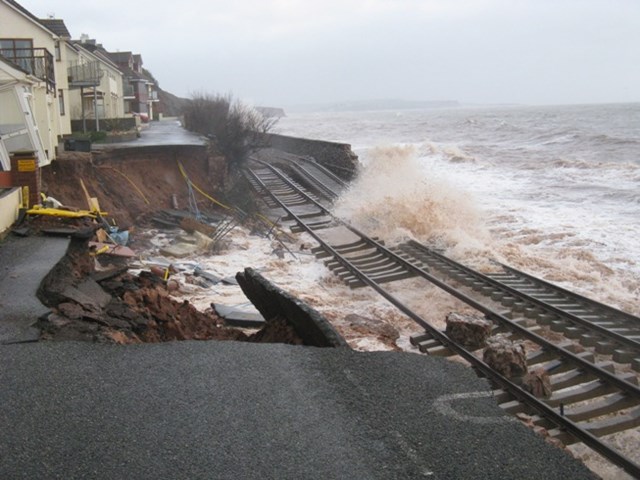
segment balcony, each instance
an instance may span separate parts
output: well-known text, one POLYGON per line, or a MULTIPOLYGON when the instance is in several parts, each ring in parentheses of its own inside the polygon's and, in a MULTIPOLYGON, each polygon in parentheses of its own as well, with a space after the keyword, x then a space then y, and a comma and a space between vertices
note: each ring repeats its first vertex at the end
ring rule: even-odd
POLYGON ((78 64, 70 66, 67 71, 69 86, 70 88, 93 87, 99 85, 104 72, 100 67, 100 62, 95 61, 82 64, 78 64))
POLYGON ((44 48, 13 48, 11 49, 4 49, 0 50, 0 54, 17 65, 24 70, 35 77, 45 82, 48 93, 56 93, 56 87, 53 55, 44 48))
POLYGON ((135 99, 135 92, 134 87, 131 83, 125 82, 123 86, 123 95, 125 99, 135 99))

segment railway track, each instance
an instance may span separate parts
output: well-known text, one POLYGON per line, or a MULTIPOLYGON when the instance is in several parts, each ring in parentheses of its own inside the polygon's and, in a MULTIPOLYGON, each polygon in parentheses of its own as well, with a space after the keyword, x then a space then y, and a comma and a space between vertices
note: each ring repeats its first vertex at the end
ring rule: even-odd
POLYGON ((261 163, 246 172, 247 178, 269 207, 285 210, 283 221, 290 222, 293 231, 307 231, 320 245, 313 251, 345 284, 353 288, 370 286, 425 330, 412 338, 412 343, 425 353, 436 355, 458 355, 467 361, 494 385, 496 397, 502 408, 511 413, 528 413, 535 425, 546 428, 550 435, 566 444, 582 442, 633 476, 640 477, 640 465, 606 440, 607 435, 639 427, 640 423, 640 392, 636 370, 640 369, 637 333, 640 319, 587 299, 505 266, 498 273, 482 274, 414 241, 387 248, 382 241, 372 238, 333 216, 321 200, 331 199, 332 195, 316 184, 324 180, 307 178, 298 169, 296 182, 271 165, 261 163), (499 374, 482 360, 482 349, 467 349, 433 326, 399 299, 389 282, 414 278, 437 286, 484 315, 493 325, 493 332, 513 340, 526 341, 528 347, 527 362, 529 368, 542 369, 549 374, 552 392, 549 398, 537 398, 514 381, 499 374), (549 331, 563 334, 563 341, 549 339, 549 331))

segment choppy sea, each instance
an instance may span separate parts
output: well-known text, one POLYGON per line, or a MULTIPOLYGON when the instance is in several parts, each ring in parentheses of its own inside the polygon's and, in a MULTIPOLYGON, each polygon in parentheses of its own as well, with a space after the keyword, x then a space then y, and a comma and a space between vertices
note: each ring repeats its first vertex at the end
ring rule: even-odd
POLYGON ((411 237, 444 250, 458 260, 483 269, 495 268, 495 262, 502 262, 640 316, 640 104, 607 105, 464 107, 424 110, 294 113, 280 120, 274 131, 288 135, 349 143, 363 164, 359 175, 336 205, 337 213, 358 226, 391 242, 411 237))

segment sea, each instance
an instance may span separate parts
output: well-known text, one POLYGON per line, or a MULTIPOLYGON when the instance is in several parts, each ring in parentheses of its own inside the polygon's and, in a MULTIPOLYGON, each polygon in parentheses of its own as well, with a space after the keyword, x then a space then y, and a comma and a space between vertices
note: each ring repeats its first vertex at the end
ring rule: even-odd
POLYGON ((465 106, 433 109, 288 113, 274 128, 275 133, 351 144, 361 163, 358 176, 335 204, 335 214, 391 244, 412 238, 439 249, 459 261, 484 271, 494 271, 503 263, 628 312, 640 316, 640 103, 628 104, 549 106, 465 106))

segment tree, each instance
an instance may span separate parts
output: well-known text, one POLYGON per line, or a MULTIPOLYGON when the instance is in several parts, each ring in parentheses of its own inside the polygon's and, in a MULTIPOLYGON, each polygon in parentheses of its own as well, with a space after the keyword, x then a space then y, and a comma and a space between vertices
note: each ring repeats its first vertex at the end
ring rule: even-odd
POLYGON ((215 95, 200 93, 192 96, 185 110, 184 117, 185 127, 190 130, 207 136, 214 142, 217 148, 227 159, 230 165, 238 167, 247 159, 252 151, 264 144, 265 135, 274 125, 277 119, 267 118, 255 110, 232 98, 231 94, 223 95, 215 95))

